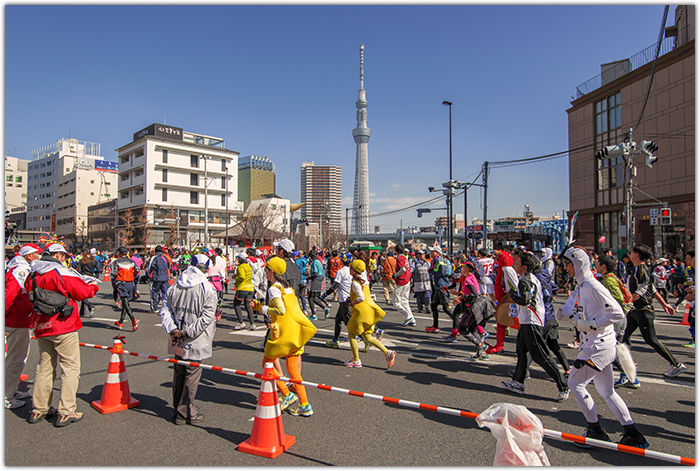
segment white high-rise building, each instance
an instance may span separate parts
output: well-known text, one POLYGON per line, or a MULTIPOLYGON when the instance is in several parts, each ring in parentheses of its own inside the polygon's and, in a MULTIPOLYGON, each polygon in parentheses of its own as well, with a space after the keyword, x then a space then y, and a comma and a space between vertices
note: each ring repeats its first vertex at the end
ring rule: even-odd
POLYGON ((133 141, 117 149, 119 180, 117 209, 118 217, 117 229, 120 239, 118 245, 137 247, 152 247, 159 244, 174 243, 186 246, 193 246, 207 242, 209 246, 223 245, 223 240, 214 240, 211 235, 222 233, 229 226, 234 224, 233 216, 242 214, 243 206, 237 199, 238 152, 226 149, 224 139, 185 131, 181 128, 155 123, 133 134, 133 141), (124 237, 131 226, 134 231, 130 240, 124 241, 124 237))
POLYGON ((29 161, 6 155, 5 158, 5 208, 11 212, 21 212, 26 210, 27 194, 27 181, 28 175, 27 170, 29 161))
POLYGON ((27 230, 54 233, 78 241, 87 237, 87 207, 115 198, 117 185, 116 162, 107 161, 100 155, 100 144, 63 138, 52 144, 32 151, 32 158, 28 165, 27 190, 27 230))
POLYGON ((356 103, 357 113, 357 127, 352 131, 354 139, 356 143, 356 155, 355 178, 353 205, 353 234, 357 235, 369 233, 369 178, 368 155, 368 144, 371 134, 371 129, 367 127, 367 102, 363 83, 364 77, 364 45, 360 45, 360 87, 358 99, 356 103))

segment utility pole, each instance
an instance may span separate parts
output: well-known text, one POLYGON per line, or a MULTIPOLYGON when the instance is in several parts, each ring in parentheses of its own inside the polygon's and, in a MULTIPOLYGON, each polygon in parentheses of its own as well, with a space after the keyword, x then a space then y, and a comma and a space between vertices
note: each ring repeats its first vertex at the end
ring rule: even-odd
POLYGON ((488 200, 487 196, 488 182, 488 172, 489 162, 485 161, 483 165, 482 172, 482 183, 484 190, 484 199, 483 222, 483 248, 486 249, 487 245, 487 236, 488 232, 487 223, 487 214, 488 200))
POLYGON ((627 248, 630 252, 635 242, 635 224, 633 212, 634 196, 633 191, 634 177, 636 173, 636 169, 634 166, 633 157, 630 151, 632 140, 632 134, 633 130, 629 129, 625 136, 623 156, 623 161, 625 165, 625 173, 624 177, 625 183, 624 203, 625 209, 626 234, 627 248))

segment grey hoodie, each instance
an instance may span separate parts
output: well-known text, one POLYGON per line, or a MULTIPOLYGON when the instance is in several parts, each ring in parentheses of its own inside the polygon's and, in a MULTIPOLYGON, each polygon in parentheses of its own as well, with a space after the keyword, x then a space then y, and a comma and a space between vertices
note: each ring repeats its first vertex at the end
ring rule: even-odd
POLYGON ((160 314, 164 330, 169 333, 177 328, 187 336, 182 348, 172 346, 168 337, 168 353, 177 355, 186 360, 195 360, 200 361, 212 357, 212 343, 216 326, 215 317, 217 302, 216 290, 208 280, 203 272, 194 266, 189 266, 181 275, 177 281, 168 291, 161 309, 160 314))

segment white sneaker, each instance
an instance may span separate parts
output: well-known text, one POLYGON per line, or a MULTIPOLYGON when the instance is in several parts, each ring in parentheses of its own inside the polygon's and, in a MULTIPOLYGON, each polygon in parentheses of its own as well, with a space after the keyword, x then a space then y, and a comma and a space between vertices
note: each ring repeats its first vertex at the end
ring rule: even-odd
POLYGON ((234 326, 234 330, 238 331, 239 330, 245 329, 245 325, 244 323, 240 323, 234 326))
POLYGON ((5 409, 14 409, 22 407, 25 405, 26 401, 15 399, 14 398, 8 399, 6 397, 5 402, 5 409))
POLYGON ((554 399, 558 402, 562 402, 568 399, 570 394, 570 390, 568 388, 564 391, 559 391, 557 397, 554 399))
POLYGON ((685 372, 687 368, 684 364, 680 363, 676 366, 672 366, 669 370, 664 373, 665 376, 670 377, 676 377, 681 374, 685 372))

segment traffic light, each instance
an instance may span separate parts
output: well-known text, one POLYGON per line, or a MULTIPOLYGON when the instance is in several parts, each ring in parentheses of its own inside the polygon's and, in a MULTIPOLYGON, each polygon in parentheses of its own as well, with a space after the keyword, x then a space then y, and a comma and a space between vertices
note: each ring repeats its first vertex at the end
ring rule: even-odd
POLYGON ((616 158, 624 153, 624 144, 622 143, 615 146, 607 146, 597 153, 596 154, 597 158, 601 160, 606 159, 616 158))
POLYGON ((430 213, 432 209, 428 208, 420 208, 418 209, 417 210, 417 217, 422 217, 423 213, 430 213))
POLYGON ((10 211, 7 209, 5 209, 5 221, 7 221, 9 219, 10 215, 10 211))
POLYGON ((652 154, 657 150, 658 150, 658 146, 652 141, 643 140, 641 143, 641 150, 646 154, 645 161, 646 165, 651 168, 654 163, 658 160, 658 157, 652 154))
POLYGON ((662 226, 672 225, 672 213, 670 209, 671 208, 661 208, 660 211, 660 222, 662 226))

